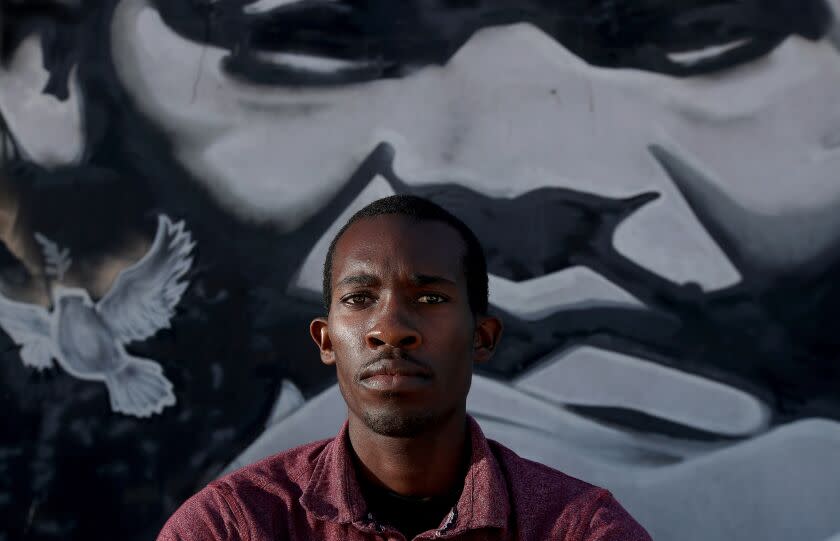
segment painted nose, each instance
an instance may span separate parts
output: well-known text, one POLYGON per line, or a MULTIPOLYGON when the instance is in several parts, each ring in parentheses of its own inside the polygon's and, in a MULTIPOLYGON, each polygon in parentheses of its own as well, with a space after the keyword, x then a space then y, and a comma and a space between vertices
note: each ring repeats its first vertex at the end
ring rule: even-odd
POLYGON ((421 335, 412 323, 405 307, 397 300, 392 300, 380 303, 381 308, 377 319, 365 338, 367 346, 372 349, 377 349, 385 345, 406 350, 416 349, 422 342, 421 335))

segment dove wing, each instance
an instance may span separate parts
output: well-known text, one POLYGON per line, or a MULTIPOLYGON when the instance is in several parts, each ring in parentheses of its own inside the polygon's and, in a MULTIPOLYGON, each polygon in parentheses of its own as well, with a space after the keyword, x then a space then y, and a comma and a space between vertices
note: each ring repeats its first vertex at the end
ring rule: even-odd
POLYGON ((163 328, 168 328, 175 308, 188 285, 188 281, 181 281, 192 265, 191 252, 194 246, 189 232, 184 230, 184 221, 173 223, 162 214, 158 219, 158 229, 152 246, 141 260, 120 272, 109 291, 97 304, 97 309, 115 333, 115 337, 124 342, 145 339, 163 328))
POLYGON ((27 303, 13 301, 0 294, 0 326, 17 345, 21 346, 20 355, 24 365, 40 369, 52 367, 53 349, 50 328, 50 314, 42 307, 27 303))

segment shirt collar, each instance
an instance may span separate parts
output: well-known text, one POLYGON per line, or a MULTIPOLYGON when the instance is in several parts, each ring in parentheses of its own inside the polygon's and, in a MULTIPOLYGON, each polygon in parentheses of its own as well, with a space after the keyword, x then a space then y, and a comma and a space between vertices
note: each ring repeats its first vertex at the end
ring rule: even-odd
MULTIPOLYGON (((316 460, 312 475, 299 500, 305 509, 322 520, 340 523, 356 522, 365 520, 367 511, 358 481, 350 452, 348 433, 348 421, 345 421, 337 436, 327 444, 316 460)), ((455 534, 463 530, 491 527, 501 528, 505 526, 510 509, 507 486, 499 464, 478 424, 471 416, 467 416, 472 448, 470 462, 464 481, 462 493, 455 507, 455 523, 447 529, 449 533, 455 534)))

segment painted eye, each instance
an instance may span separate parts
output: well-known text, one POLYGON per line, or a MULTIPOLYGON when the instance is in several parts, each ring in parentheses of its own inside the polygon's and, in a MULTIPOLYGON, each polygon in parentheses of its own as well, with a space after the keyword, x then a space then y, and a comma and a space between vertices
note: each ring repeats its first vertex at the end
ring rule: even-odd
POLYGON ((437 304, 445 302, 447 300, 443 296, 435 294, 424 294, 418 298, 418 302, 428 304, 437 304))

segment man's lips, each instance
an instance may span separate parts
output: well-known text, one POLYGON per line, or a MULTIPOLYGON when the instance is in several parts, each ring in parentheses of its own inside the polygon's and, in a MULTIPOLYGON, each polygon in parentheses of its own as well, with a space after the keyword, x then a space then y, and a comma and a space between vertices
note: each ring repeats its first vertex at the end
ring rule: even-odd
POLYGON ((392 359, 383 359, 374 362, 365 367, 359 375, 359 383, 368 389, 380 391, 407 391, 418 390, 429 385, 432 379, 432 372, 421 365, 402 360, 392 359))
POLYGON ((419 364, 402 360, 390 358, 378 360, 366 366, 360 374, 359 379, 362 380, 371 377, 382 375, 395 375, 413 377, 431 378, 431 371, 419 364))

